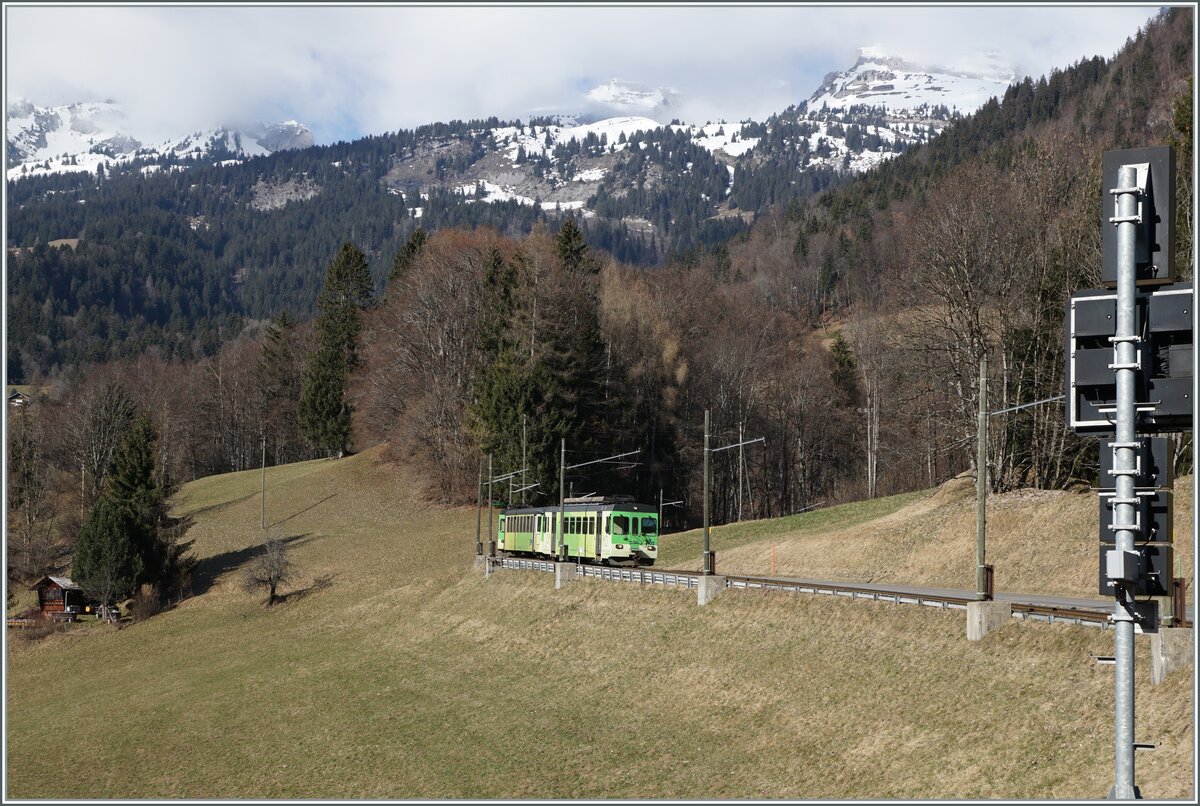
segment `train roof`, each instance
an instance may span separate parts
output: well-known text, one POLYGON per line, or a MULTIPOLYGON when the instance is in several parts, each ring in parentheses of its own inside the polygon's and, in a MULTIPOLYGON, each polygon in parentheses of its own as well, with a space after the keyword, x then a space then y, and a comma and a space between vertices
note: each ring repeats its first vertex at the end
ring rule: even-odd
MULTIPOLYGON (((563 508, 567 513, 588 512, 603 512, 612 511, 657 513, 657 505, 638 503, 632 501, 625 503, 566 503, 563 508)), ((538 507, 515 507, 501 510, 501 514, 505 515, 538 514, 559 512, 559 508, 556 504, 538 507)))

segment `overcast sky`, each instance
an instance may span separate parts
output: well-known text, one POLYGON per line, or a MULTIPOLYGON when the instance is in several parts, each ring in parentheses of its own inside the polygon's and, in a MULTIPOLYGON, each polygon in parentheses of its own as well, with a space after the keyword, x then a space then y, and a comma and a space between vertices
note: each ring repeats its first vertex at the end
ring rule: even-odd
POLYGON ((533 111, 577 109, 585 89, 613 77, 678 90, 684 105, 680 116, 688 120, 760 118, 810 96, 826 73, 852 65, 859 45, 874 45, 919 61, 955 65, 989 51, 998 53, 1021 75, 1037 76, 1090 55, 1112 56, 1157 11, 1155 6, 983 7, 591 7, 206 7, 24 7, 5 7, 5 84, 8 100, 21 96, 42 105, 113 98, 127 110, 129 132, 150 139, 238 121, 298 119, 312 127, 318 144, 435 121, 476 117, 527 118, 533 111))

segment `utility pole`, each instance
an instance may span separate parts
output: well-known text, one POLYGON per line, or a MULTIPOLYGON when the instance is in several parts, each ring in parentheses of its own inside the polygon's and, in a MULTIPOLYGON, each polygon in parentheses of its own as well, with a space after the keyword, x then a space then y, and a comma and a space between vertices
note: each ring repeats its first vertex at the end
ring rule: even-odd
POLYGON ((481 455, 479 463, 479 467, 477 487, 477 521, 476 544, 476 556, 483 556, 483 548, 481 536, 482 502, 483 484, 483 459, 481 455))
MULTIPOLYGON (((740 449, 745 445, 765 442, 765 437, 759 437, 749 441, 741 439, 736 443, 717 448, 710 448, 710 411, 705 409, 704 461, 704 567, 703 574, 710 575, 715 574, 715 555, 711 550, 710 541, 709 466, 710 454, 736 448, 740 449)), ((739 495, 741 485, 739 480, 739 495)))
POLYGON ((266 442, 265 433, 262 434, 262 452, 261 489, 260 522, 260 529, 266 529, 265 516, 266 475, 265 472, 265 456, 266 442))
POLYGON ((743 519, 743 478, 744 456, 744 423, 739 422, 739 435, 738 439, 739 443, 738 470, 738 487, 737 510, 737 518, 739 522, 743 519))
MULTIPOLYGON (((527 415, 523 414, 522 417, 522 468, 528 468, 527 455, 527 415)), ((522 497, 521 501, 523 506, 526 504, 525 490, 528 488, 525 476, 523 472, 522 479, 522 489, 521 493, 522 497)))
POLYGON ((660 488, 659 502, 658 507, 658 517, 657 524, 659 535, 661 535, 663 528, 662 523, 663 503, 664 497, 662 488, 660 488))
POLYGON ((710 472, 709 468, 710 456, 710 411, 705 409, 704 432, 703 481, 703 530, 704 546, 702 575, 711 575, 715 573, 713 557, 710 547, 710 506, 709 483, 710 472))
POLYGON ((986 538, 987 457, 987 359, 985 346, 979 366, 977 431, 977 451, 976 460, 977 468, 976 491, 976 597, 981 601, 987 599, 985 542, 986 538))
POLYGON ((558 542, 558 550, 563 560, 566 561, 565 537, 564 533, 565 517, 565 436, 560 443, 560 477, 559 481, 560 499, 559 517, 557 526, 558 542))
POLYGON ((492 557, 496 556, 492 510, 493 498, 493 477, 492 454, 488 453, 488 491, 487 495, 488 499, 488 534, 489 538, 488 547, 488 555, 492 557))

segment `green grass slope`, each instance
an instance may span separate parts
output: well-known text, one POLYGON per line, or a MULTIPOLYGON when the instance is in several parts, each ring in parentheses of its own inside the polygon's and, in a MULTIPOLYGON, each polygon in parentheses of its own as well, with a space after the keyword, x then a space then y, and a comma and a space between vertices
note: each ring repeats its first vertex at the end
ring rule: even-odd
MULTIPOLYGON (((178 511, 193 513, 201 566, 195 597, 155 619, 126 627, 76 629, 35 642, 10 640, 8 662, 8 798, 1097 798, 1112 781, 1111 667, 1096 666, 1088 656, 1111 652, 1111 634, 1074 626, 1012 623, 978 643, 967 643, 961 612, 756 592, 729 592, 702 609, 688 593, 581 580, 556 593, 549 575, 501 571, 488 580, 472 568, 475 510, 434 508, 421 500, 409 471, 381 462, 379 449, 342 459, 268 470, 267 520, 272 533, 289 539, 299 578, 284 588, 288 601, 270 610, 238 588, 238 573, 261 540, 257 472, 195 481, 179 496, 178 511), (49 736, 71 736, 77 750, 49 748, 49 736)), ((1138 639, 1138 739, 1159 742, 1157 751, 1139 756, 1138 782, 1147 798, 1191 797, 1191 674, 1178 672, 1159 687, 1150 686, 1146 639, 1138 639)), ((745 525, 747 557, 760 557, 776 526, 803 545, 840 526, 829 511, 779 524, 745 525)), ((859 530, 922 506, 934 520, 944 507, 919 497, 867 504, 859 530)), ((671 548, 676 562, 689 563, 686 535, 671 548)), ((876 558, 868 551, 841 576, 858 574, 876 558)))

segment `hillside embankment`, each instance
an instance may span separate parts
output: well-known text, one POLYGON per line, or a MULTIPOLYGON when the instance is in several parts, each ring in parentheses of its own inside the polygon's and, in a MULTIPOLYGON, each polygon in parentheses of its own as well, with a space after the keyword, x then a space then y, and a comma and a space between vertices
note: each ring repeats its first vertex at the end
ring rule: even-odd
MULTIPOLYGON (((372 450, 347 458, 268 469, 265 530, 261 529, 258 471, 201 479, 180 491, 175 511, 193 516, 194 551, 201 559, 194 596, 168 612, 122 629, 87 624, 34 642, 10 636, 8 660, 8 797, 17 798, 1074 798, 1103 798, 1112 780, 1112 670, 1090 658, 1112 652, 1111 632, 1066 625, 1015 621, 978 642, 966 642, 962 612, 762 592, 732 591, 701 609, 689 593, 583 580, 556 592, 548 575, 501 571, 487 580, 473 567, 475 508, 441 509, 420 499, 416 475, 372 450), (288 540, 296 574, 273 609, 240 588, 241 571, 268 533, 288 540), (74 737, 75 748, 49 749, 47 737, 74 737)), ((974 534, 970 494, 954 481, 942 490, 715 530, 722 569, 764 572, 774 543, 780 573, 970 587, 974 534)), ((1094 496, 1032 492, 999 496, 990 507, 990 556, 1004 589, 1094 595, 1094 496)), ((1138 741, 1158 742, 1155 752, 1139 754, 1137 781, 1148 798, 1191 798, 1193 725, 1191 670, 1150 686, 1147 638, 1138 638, 1138 741)), ((695 565, 697 532, 663 538, 665 564, 695 565)), ((1177 537, 1190 534, 1190 496, 1177 503, 1177 537)))
MULTIPOLYGON (((714 528, 709 540, 718 553, 722 573, 768 574, 774 545, 777 575, 872 583, 905 583, 974 590, 975 584, 976 501, 973 476, 963 475, 930 492, 880 500, 874 510, 879 516, 866 519, 847 518, 848 523, 827 516, 816 524, 797 517, 714 528), (903 504, 888 511, 890 501, 903 504)), ((996 590, 1098 598, 1099 502, 1095 490, 1060 491, 1024 489, 987 497, 987 562, 995 567, 996 590)), ((1192 527, 1193 521, 1192 476, 1177 479, 1172 499, 1177 572, 1190 579, 1193 554, 1192 527)), ((848 506, 852 513, 870 501, 848 506)))

